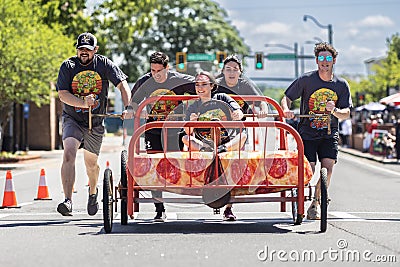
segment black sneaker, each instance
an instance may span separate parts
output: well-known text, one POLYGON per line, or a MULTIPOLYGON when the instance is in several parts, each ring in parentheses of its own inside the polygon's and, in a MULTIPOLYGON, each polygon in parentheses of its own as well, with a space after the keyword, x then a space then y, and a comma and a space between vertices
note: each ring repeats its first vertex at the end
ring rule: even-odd
POLYGON ((226 208, 223 215, 223 220, 226 221, 236 221, 236 217, 233 213, 231 208, 226 208))
POLYGON ((63 201, 65 202, 60 203, 57 208, 57 211, 64 216, 72 216, 71 211, 72 213, 72 201, 69 199, 67 198, 63 201))
POLYGON ((164 222, 166 219, 167 218, 165 212, 159 211, 157 213, 156 211, 156 216, 154 217, 154 221, 159 222, 164 222))
POLYGON ((97 187, 96 189, 96 194, 89 195, 87 206, 87 210, 89 215, 92 216, 94 216, 97 212, 99 208, 99 205, 97 201, 98 191, 97 187))

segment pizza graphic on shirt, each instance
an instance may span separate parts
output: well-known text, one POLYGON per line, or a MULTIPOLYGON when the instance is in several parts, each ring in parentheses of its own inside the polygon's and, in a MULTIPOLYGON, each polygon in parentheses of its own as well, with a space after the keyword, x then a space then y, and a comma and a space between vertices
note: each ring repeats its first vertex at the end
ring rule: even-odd
MULTIPOLYGON (((158 121, 162 121, 166 120, 167 116, 173 114, 175 109, 179 105, 179 101, 169 100, 160 100, 155 102, 151 108, 150 115, 154 115, 151 120, 158 121)), ((166 89, 157 89, 157 90, 152 93, 151 93, 150 97, 154 96, 171 95, 176 95, 173 91, 166 89)), ((168 118, 169 121, 172 118, 168 118)))
MULTIPOLYGON (((72 91, 73 95, 82 99, 86 96, 93 93, 96 97, 96 101, 94 107, 92 107, 93 110, 97 109, 100 105, 99 97, 98 97, 102 90, 102 81, 101 77, 97 72, 88 70, 87 71, 83 71, 75 75, 72 81, 72 91)), ((86 111, 87 113, 88 109, 86 108, 74 108, 78 112, 86 111)))
MULTIPOLYGON (((337 93, 332 90, 327 88, 322 88, 315 91, 310 97, 308 102, 309 110, 309 115, 316 114, 329 114, 330 112, 326 110, 326 104, 328 101, 332 101, 336 102, 338 99, 337 93)), ((325 117, 310 118, 310 127, 316 129, 320 130, 324 129, 328 127, 328 119, 324 116, 325 117)))

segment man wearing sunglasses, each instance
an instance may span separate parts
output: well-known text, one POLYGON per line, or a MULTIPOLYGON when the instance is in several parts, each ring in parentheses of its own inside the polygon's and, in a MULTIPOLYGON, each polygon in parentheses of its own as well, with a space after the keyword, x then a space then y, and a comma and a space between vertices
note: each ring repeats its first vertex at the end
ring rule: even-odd
MULTIPOLYGON (((301 118, 298 126, 298 130, 302 138, 304 145, 304 152, 314 172, 317 159, 321 162, 321 168, 326 168, 328 172, 328 185, 329 185, 333 167, 337 160, 339 135, 338 128, 338 121, 349 118, 352 105, 352 101, 349 86, 346 80, 337 76, 333 72, 333 68, 338 54, 334 47, 328 43, 317 43, 314 49, 318 69, 304 74, 293 82, 287 89, 283 98, 281 104, 285 117, 289 119, 294 117, 294 113, 289 109, 293 100, 301 98, 300 109, 300 114, 312 115, 313 114, 326 114, 331 117, 331 132, 328 134, 328 121, 326 117, 301 118)), ((307 219, 316 220, 320 219, 320 179, 317 184, 313 200, 307 212, 307 219)))

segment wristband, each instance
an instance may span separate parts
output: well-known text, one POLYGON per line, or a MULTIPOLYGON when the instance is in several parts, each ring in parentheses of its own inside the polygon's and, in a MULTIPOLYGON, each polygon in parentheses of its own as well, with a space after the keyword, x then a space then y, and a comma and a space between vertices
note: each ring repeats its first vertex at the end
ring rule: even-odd
POLYGON ((133 107, 131 105, 127 105, 126 107, 125 105, 125 110, 133 110, 133 107))

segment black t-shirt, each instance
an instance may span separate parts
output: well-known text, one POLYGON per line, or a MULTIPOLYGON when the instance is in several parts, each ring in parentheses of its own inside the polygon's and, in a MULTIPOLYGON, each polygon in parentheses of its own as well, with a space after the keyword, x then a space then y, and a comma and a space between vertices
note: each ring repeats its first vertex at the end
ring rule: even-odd
MULTIPOLYGON (((300 114, 329 114, 330 112, 325 110, 325 105, 327 101, 331 100, 335 102, 335 106, 340 109, 352 107, 352 102, 349 85, 346 80, 335 75, 331 81, 323 81, 319 76, 318 71, 313 71, 304 74, 293 82, 285 91, 285 95, 292 101, 301 98, 300 109, 300 114)), ((322 117, 318 118, 301 118, 298 128, 300 134, 304 140, 312 140, 322 138, 328 138, 338 134, 338 120, 335 116, 331 116, 331 135, 327 135, 327 119, 322 117)))
MULTIPOLYGON (((189 75, 184 74, 173 71, 168 71, 168 75, 166 81, 162 83, 157 83, 149 72, 137 80, 132 89, 132 102, 138 104, 139 104, 148 97, 160 95, 180 95, 189 94, 193 95, 196 94, 195 89, 194 77, 189 75)), ((177 102, 171 101, 164 101, 167 103, 159 103, 162 101, 157 101, 156 103, 147 106, 147 111, 149 115, 166 115, 155 117, 149 116, 146 122, 165 120, 165 117, 169 115, 173 111, 176 113, 183 113, 183 108, 181 100, 177 102)), ((162 129, 153 129, 148 131, 154 134, 160 134, 162 129)))
MULTIPOLYGON (((96 103, 92 110, 92 114, 104 114, 106 111, 108 96, 109 80, 116 86, 121 82, 127 79, 127 76, 110 60, 106 57, 101 55, 95 54, 92 63, 86 66, 81 65, 77 56, 72 57, 64 61, 61 66, 59 72, 56 87, 57 91, 63 90, 67 90, 75 96, 81 98, 90 94, 96 94, 96 103)), ((74 107, 67 104, 63 103, 63 115, 72 118, 84 127, 88 127, 88 109, 86 108, 74 107)), ((92 120, 93 127, 102 124, 103 118, 97 117, 92 120)))
POLYGON ((132 89, 132 102, 139 104, 145 99, 149 97, 156 91, 160 89, 165 89, 171 91, 176 95, 191 94, 196 94, 195 89, 194 81, 194 77, 189 75, 184 74, 172 71, 168 71, 168 75, 166 81, 162 83, 156 82, 150 73, 143 75, 134 85, 132 89))

